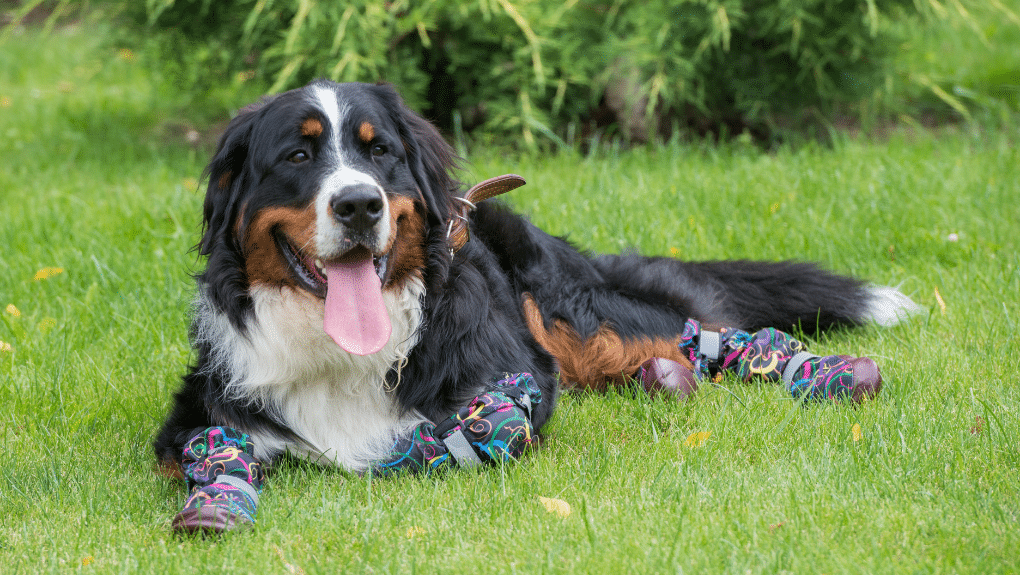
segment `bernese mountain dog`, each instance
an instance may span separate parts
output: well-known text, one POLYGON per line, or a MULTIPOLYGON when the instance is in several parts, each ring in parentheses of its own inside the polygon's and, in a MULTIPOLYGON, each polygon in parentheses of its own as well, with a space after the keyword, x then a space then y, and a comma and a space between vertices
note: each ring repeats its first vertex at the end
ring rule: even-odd
POLYGON ((497 201, 467 203, 455 174, 458 158, 432 125, 408 109, 391 86, 317 81, 244 108, 229 124, 209 165, 200 253, 208 263, 198 276, 191 340, 198 354, 153 445, 162 463, 179 463, 189 438, 211 426, 228 426, 254 438, 254 458, 266 462, 285 452, 360 473, 388 453, 396 439, 425 422, 444 421, 504 373, 529 373, 543 398, 529 414, 535 432, 549 419, 560 387, 598 390, 633 377, 644 360, 655 357, 687 362, 677 345, 689 317, 707 326, 798 328, 809 334, 835 326, 895 323, 916 306, 898 291, 827 272, 810 263, 729 261, 691 262, 632 254, 594 256, 542 231, 497 201))

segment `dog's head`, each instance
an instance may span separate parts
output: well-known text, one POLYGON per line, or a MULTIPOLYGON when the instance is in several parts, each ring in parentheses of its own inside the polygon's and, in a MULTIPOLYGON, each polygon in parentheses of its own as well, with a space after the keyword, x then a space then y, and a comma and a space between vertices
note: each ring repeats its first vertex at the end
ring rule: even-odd
POLYGON ((207 170, 209 181, 204 207, 204 232, 198 250, 209 258, 207 269, 199 278, 213 303, 241 330, 251 309, 250 291, 259 285, 301 290, 324 301, 324 328, 342 348, 357 354, 373 353, 389 338, 389 321, 382 306, 382 291, 399 289, 412 278, 421 279, 428 262, 446 251, 429 244, 445 241, 441 233, 451 212, 451 198, 458 184, 449 176, 456 160, 451 150, 432 125, 406 108, 392 87, 363 84, 340 84, 319 80, 301 88, 270 97, 241 111, 229 125, 207 170))

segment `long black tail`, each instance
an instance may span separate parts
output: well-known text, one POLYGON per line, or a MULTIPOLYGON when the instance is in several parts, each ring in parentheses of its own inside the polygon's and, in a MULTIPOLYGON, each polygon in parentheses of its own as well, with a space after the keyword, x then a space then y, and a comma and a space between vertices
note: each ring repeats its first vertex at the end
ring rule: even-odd
POLYGON ((636 255, 598 256, 594 262, 606 282, 624 295, 645 300, 686 301, 690 306, 690 315, 704 323, 753 330, 771 326, 786 330, 797 328, 808 334, 834 327, 860 325, 872 318, 877 297, 876 290, 857 279, 828 272, 811 263, 793 262, 722 261, 712 262, 684 262, 662 257, 652 258, 636 255))

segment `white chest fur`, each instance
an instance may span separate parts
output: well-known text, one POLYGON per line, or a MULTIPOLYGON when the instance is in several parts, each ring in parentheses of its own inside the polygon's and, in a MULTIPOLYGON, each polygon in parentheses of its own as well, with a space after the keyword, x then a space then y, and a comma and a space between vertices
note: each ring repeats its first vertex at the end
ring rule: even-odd
POLYGON ((286 451, 320 462, 334 464, 350 470, 364 470, 368 463, 385 455, 397 436, 425 420, 416 413, 401 414, 391 394, 386 391, 385 377, 390 368, 405 358, 417 340, 422 315, 420 297, 425 288, 419 280, 411 280, 400 291, 385 291, 383 297, 393 328, 390 340, 382 350, 369 356, 356 356, 343 351, 322 331, 323 302, 301 291, 276 287, 256 287, 252 289, 254 316, 247 335, 240 334, 225 317, 199 296, 196 338, 212 345, 211 369, 225 375, 228 399, 265 406, 278 415, 304 441, 296 442, 270 434, 254 432, 257 458, 267 458, 286 451))

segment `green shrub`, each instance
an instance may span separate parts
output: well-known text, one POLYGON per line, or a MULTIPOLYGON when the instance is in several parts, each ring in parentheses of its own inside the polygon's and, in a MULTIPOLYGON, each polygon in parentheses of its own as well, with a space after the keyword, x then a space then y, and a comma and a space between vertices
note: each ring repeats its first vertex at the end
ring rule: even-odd
MULTIPOLYGON (((627 138, 640 140, 681 127, 699 132, 773 134, 776 127, 801 118, 823 116, 836 106, 861 99, 884 81, 883 65, 889 42, 879 25, 879 0, 561 0, 420 0, 317 2, 310 0, 240 0, 230 3, 207 0, 148 0, 137 16, 156 28, 171 29, 184 40, 201 45, 211 71, 261 77, 276 91, 297 86, 315 77, 394 83, 410 104, 447 129, 481 129, 499 135, 518 135, 530 146, 542 139, 561 143, 606 127, 627 138)), ((896 5, 912 10, 913 0, 885 0, 882 11, 896 5)))

